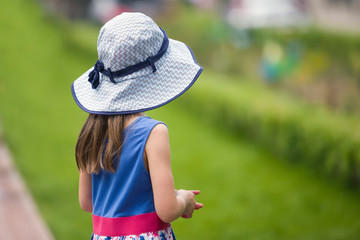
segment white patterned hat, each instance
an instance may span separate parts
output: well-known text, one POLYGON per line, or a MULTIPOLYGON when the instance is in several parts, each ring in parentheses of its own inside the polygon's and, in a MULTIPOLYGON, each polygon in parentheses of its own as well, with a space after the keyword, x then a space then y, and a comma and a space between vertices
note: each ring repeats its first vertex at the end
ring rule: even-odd
POLYGON ((95 65, 72 83, 72 94, 79 107, 89 113, 110 115, 119 114, 128 114, 150 110, 164 105, 178 97, 191 87, 199 76, 203 69, 196 61, 191 49, 184 43, 168 38, 165 32, 149 17, 141 13, 123 13, 110 20, 101 28, 97 42, 98 60, 95 65))

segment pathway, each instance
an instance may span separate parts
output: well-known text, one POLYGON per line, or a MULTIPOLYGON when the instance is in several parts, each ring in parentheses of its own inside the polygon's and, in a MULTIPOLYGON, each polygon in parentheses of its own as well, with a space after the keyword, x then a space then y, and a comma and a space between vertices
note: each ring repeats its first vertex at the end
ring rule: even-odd
POLYGON ((1 138, 0 140, 0 239, 13 240, 17 239, 38 240, 52 240, 54 239, 52 235, 42 219, 25 185, 18 172, 13 165, 10 154, 1 138))

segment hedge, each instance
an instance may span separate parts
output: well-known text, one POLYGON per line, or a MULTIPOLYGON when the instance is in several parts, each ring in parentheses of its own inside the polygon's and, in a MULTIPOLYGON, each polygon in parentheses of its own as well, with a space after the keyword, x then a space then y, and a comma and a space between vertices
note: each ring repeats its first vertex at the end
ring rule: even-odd
POLYGON ((330 178, 343 183, 353 188, 360 189, 360 126, 357 118, 331 112, 320 106, 310 106, 296 100, 292 97, 275 90, 271 91, 265 86, 248 81, 229 77, 219 76, 214 73, 204 74, 197 84, 183 100, 183 104, 188 110, 197 114, 205 120, 221 125, 238 135, 247 137, 259 144, 263 145, 279 156, 296 163, 303 163, 330 178))

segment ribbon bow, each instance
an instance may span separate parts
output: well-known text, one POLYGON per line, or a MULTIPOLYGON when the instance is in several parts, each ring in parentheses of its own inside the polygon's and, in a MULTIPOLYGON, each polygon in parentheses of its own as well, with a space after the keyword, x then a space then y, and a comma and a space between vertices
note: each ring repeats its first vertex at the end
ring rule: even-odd
POLYGON ((97 88, 99 84, 100 74, 104 69, 104 65, 102 61, 99 60, 95 63, 94 68, 89 74, 88 77, 89 77, 88 81, 92 84, 92 88, 95 89, 97 88))

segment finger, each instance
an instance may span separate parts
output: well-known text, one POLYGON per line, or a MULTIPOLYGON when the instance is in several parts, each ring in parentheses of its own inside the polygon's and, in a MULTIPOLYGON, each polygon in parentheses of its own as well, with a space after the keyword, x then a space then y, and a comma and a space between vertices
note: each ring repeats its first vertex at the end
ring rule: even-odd
POLYGON ((200 190, 188 190, 191 192, 195 195, 199 195, 200 194, 200 190))
POLYGON ((182 216, 181 214, 181 217, 187 219, 192 218, 192 215, 183 214, 182 216))
POLYGON ((196 211, 198 209, 203 208, 203 204, 201 203, 196 203, 195 206, 196 211))

